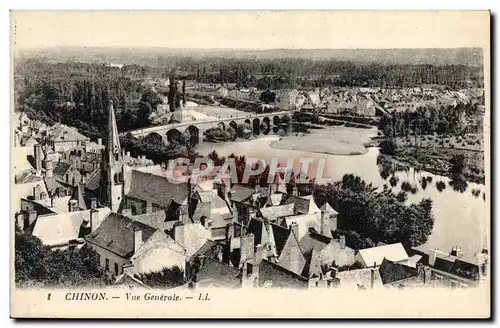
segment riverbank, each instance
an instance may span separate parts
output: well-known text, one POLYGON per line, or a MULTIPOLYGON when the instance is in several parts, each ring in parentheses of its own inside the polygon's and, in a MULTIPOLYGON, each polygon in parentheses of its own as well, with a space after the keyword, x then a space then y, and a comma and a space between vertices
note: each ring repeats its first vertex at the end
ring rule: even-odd
POLYGON ((381 154, 382 160, 387 161, 391 160, 396 164, 413 168, 417 170, 426 171, 435 174, 452 178, 451 167, 451 159, 456 155, 464 155, 464 164, 463 176, 466 181, 481 184, 485 184, 484 157, 485 152, 467 149, 439 148, 431 148, 415 146, 407 146, 402 147, 398 147, 397 151, 394 155, 381 154))
POLYGON ((323 129, 313 130, 309 133, 295 133, 284 137, 279 140, 270 142, 270 146, 276 149, 285 150, 313 152, 331 155, 361 155, 366 154, 368 150, 365 145, 371 143, 371 138, 377 135, 376 129, 363 129, 344 127, 328 127, 323 129))

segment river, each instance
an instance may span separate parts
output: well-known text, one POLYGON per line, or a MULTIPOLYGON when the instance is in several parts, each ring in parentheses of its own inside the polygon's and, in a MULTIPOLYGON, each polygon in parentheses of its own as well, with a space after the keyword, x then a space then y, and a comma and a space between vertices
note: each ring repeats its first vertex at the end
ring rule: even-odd
MULTIPOLYGON (((402 182, 406 181, 419 188, 416 193, 408 193, 408 202, 417 202, 424 198, 429 198, 433 200, 433 211, 435 218, 434 228, 425 245, 445 251, 450 251, 453 246, 460 246, 465 254, 473 255, 488 245, 489 211, 487 204, 483 199, 484 186, 473 183, 468 183, 466 190, 462 192, 455 191, 449 184, 450 179, 426 172, 411 169, 404 172, 397 172, 396 176, 400 181, 395 189, 399 190, 402 182), (432 182, 424 189, 419 182, 421 177, 432 177, 432 182), (436 187, 437 180, 446 183, 446 188, 439 192, 436 187), (482 193, 476 198, 472 193, 472 189, 479 189, 482 193)), ((278 157, 284 165, 286 159, 293 158, 309 157, 316 161, 311 165, 315 168, 320 159, 325 159, 325 167, 322 178, 332 181, 339 180, 346 174, 354 174, 380 188, 385 184, 389 185, 389 179, 384 180, 381 176, 377 161, 379 150, 375 148, 369 148, 364 155, 333 155, 313 152, 314 146, 310 144, 311 151, 289 150, 272 148, 273 141, 275 145, 279 137, 275 136, 267 136, 250 140, 219 144, 203 143, 197 146, 197 151, 203 155, 215 150, 221 156, 227 156, 232 153, 248 157, 263 158, 269 163, 271 158, 278 157)), ((285 136, 286 144, 300 143, 303 137, 297 136, 285 136)), ((294 170, 298 171, 302 165, 296 160, 294 166, 294 170)), ((314 169, 310 176, 316 175, 314 169)))

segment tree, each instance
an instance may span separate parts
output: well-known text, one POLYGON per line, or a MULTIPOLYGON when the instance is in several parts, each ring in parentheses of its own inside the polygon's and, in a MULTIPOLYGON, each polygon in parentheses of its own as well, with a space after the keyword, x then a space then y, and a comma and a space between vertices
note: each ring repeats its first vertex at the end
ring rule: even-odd
POLYGON ((406 193, 393 194, 390 190, 379 191, 371 184, 366 183, 359 177, 352 175, 345 175, 341 181, 326 185, 315 186, 314 197, 317 203, 329 202, 339 213, 338 218, 341 223, 339 229, 347 234, 346 240, 351 240, 353 247, 361 247, 381 241, 386 243, 401 242, 406 245, 415 246, 425 242, 427 236, 431 233, 433 220, 432 211, 432 202, 422 202, 418 205, 405 205, 406 193))
POLYGON ((43 286, 73 286, 77 287, 90 286, 94 287, 104 285, 109 283, 108 279, 100 266, 98 254, 89 247, 85 246, 79 249, 52 250, 44 245, 41 240, 31 234, 25 233, 16 225, 15 236, 15 280, 17 285, 22 286, 33 284, 37 284, 43 286))
POLYGON ((452 175, 454 176, 458 175, 462 175, 465 167, 465 156, 462 154, 456 154, 451 158, 450 163, 452 165, 450 169, 452 175))
POLYGON ((153 272, 137 274, 136 278, 140 280, 149 287, 162 289, 173 288, 182 285, 186 283, 183 270, 176 266, 169 268, 165 267, 158 271, 153 271, 153 272))
POLYGON ((263 102, 267 104, 274 103, 276 99, 276 94, 268 89, 267 91, 262 92, 259 99, 263 102))
POLYGON ((396 146, 394 142, 392 140, 388 139, 385 139, 380 142, 380 152, 383 154, 390 155, 394 155, 396 152, 396 146))

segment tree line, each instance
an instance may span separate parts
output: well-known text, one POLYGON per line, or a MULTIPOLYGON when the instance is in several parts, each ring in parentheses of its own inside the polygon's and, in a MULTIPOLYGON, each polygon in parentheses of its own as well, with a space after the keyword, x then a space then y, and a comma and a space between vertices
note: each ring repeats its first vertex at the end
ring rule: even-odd
POLYGON ((425 84, 439 84, 454 89, 469 87, 483 87, 483 75, 481 66, 451 65, 437 65, 421 64, 417 65, 403 64, 361 63, 331 59, 316 60, 301 58, 262 59, 220 58, 205 58, 203 59, 191 58, 178 63, 179 70, 186 72, 196 72, 195 76, 188 76, 200 82, 222 84, 233 83, 245 87, 256 87, 261 90, 306 87, 338 86, 343 87, 357 86, 376 87, 416 87, 425 84))

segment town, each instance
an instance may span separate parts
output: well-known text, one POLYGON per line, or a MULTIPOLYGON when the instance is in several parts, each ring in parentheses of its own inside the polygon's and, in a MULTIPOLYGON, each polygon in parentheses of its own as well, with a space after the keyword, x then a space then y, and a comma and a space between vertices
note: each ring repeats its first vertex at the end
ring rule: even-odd
MULTIPOLYGON (((245 160, 246 152, 221 157, 215 151, 205 156, 194 151, 199 145, 231 145, 274 136, 279 144, 290 138, 313 138, 315 131, 378 131, 361 148, 377 146, 386 160, 415 165, 415 151, 446 152, 448 158, 420 157, 421 169, 445 176, 484 183, 484 167, 478 170, 466 156, 458 172, 456 152, 476 155, 483 147, 482 138, 484 95, 482 87, 467 79, 454 88, 438 83, 409 87, 357 86, 274 88, 278 79, 274 74, 259 77, 259 85, 250 87, 245 75, 241 83, 231 83, 229 73, 223 70, 212 74, 201 69, 192 77, 182 75, 141 77, 141 98, 137 112, 126 109, 127 96, 120 91, 114 101, 110 91, 85 81, 76 92, 62 84, 53 87, 72 98, 55 106, 57 122, 43 108, 48 105, 32 94, 14 114, 13 183, 12 192, 16 231, 16 282, 21 286, 61 284, 109 286, 123 285, 141 289, 256 288, 350 288, 354 290, 385 288, 442 287, 461 288, 477 286, 488 276, 488 250, 485 243, 478 251, 464 253, 458 241, 446 250, 425 244, 434 226, 433 201, 407 205, 405 191, 401 202, 386 184, 380 191, 349 173, 336 184, 319 185, 310 172, 291 172, 292 180, 285 179, 284 172, 274 172, 269 180, 269 167, 263 167, 247 180, 226 178, 211 172, 189 179, 194 169, 191 164, 176 166, 176 175, 187 177, 179 184, 168 178, 168 161, 179 157, 211 159, 216 172, 232 157, 238 178, 256 168, 245 160), (364 214, 360 205, 364 195, 370 198, 364 214), (83 123, 83 112, 87 108, 93 121, 83 123), (458 139, 458 130, 462 140, 447 146, 445 140, 458 139), (394 215, 394 232, 388 232, 394 215)), ((115 72, 134 69, 121 65, 73 65, 115 72)), ((299 146, 297 141, 290 150, 303 151, 314 148, 313 144, 299 146)), ((399 179, 392 170, 387 177, 399 179)), ((362 151, 349 149, 347 155, 362 151)))

